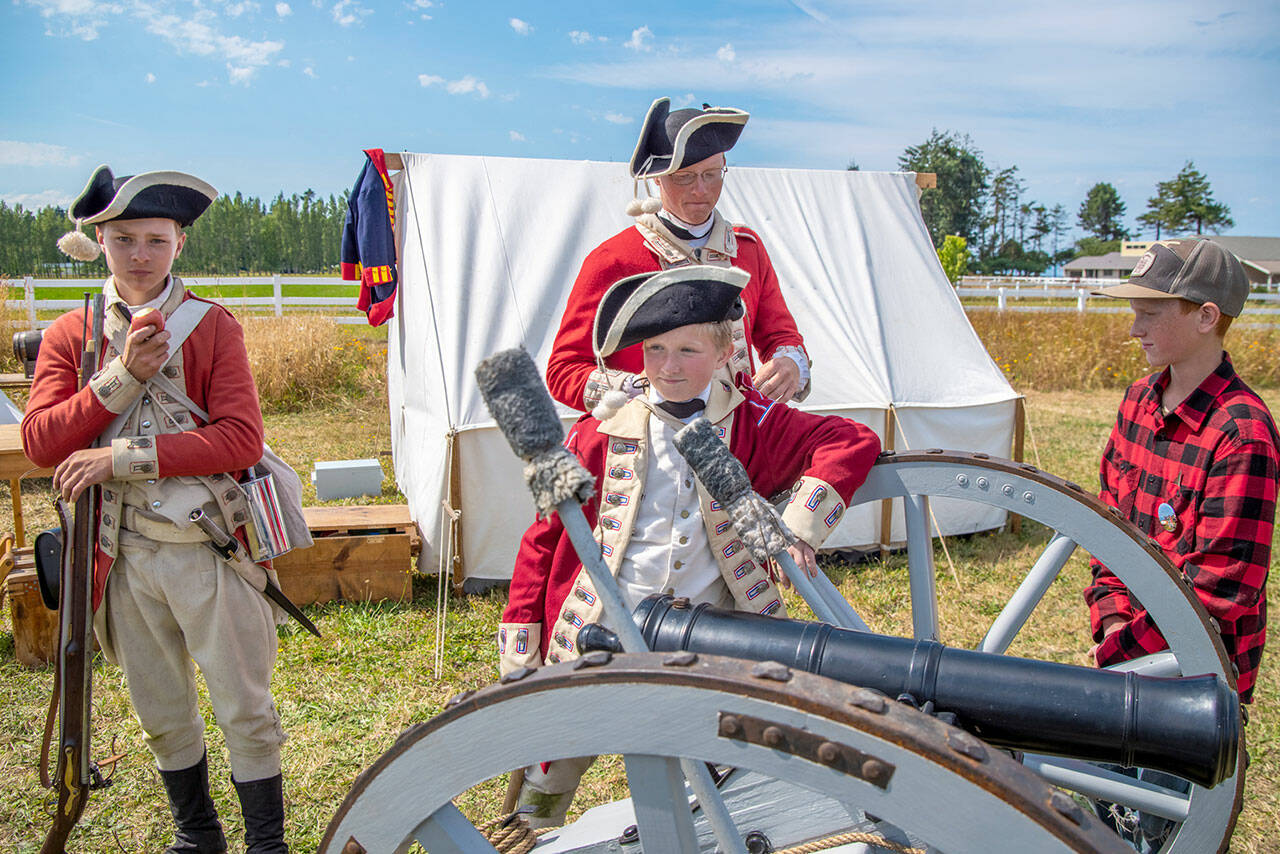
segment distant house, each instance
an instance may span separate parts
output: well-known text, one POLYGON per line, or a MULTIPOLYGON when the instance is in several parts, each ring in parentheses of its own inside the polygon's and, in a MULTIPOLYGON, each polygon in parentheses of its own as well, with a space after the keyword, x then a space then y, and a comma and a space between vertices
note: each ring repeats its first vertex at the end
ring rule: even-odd
MULTIPOLYGON (((1280 284, 1280 237, 1258 237, 1223 235, 1210 235, 1209 238, 1237 256, 1242 263, 1251 282, 1256 285, 1280 284)), ((1065 275, 1070 278, 1122 279, 1128 276, 1139 259, 1151 245, 1152 241, 1125 241, 1120 252, 1113 252, 1099 256, 1084 256, 1076 258, 1064 265, 1065 275)))

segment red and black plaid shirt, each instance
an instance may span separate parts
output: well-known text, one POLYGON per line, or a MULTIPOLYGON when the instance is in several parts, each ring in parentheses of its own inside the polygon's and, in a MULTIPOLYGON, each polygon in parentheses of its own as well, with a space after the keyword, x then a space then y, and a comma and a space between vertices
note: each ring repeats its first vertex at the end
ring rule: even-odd
MULTIPOLYGON (((1101 462, 1101 497, 1156 542, 1193 585, 1206 609, 1219 623, 1226 651, 1238 670, 1238 688, 1242 701, 1249 702, 1266 636, 1265 585, 1269 568, 1277 489, 1280 437, 1266 405, 1239 379, 1226 353, 1218 368, 1168 416, 1161 415, 1161 396, 1169 381, 1168 370, 1136 382, 1127 391, 1101 462), (1171 506, 1178 522, 1170 532, 1158 520, 1158 507, 1165 502, 1171 506)), ((1105 565, 1092 561, 1094 582, 1085 589, 1100 667, 1166 649, 1167 644, 1144 609, 1105 565), (1112 614, 1125 618, 1125 627, 1102 639, 1101 621, 1112 614)))

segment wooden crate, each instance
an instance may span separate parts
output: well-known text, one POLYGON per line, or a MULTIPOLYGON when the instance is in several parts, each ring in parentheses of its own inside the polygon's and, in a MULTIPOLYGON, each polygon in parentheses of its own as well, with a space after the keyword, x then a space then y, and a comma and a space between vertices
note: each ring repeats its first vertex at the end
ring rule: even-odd
POLYGON ((13 630, 15 658, 26 667, 42 667, 55 659, 58 633, 58 612, 45 607, 40 595, 31 548, 19 548, 12 551, 13 568, 6 577, 5 582, 13 630))
POLYGON ((369 506, 308 507, 303 509, 316 544, 309 548, 292 551, 272 562, 279 576, 281 590, 296 604, 322 603, 338 599, 353 601, 407 601, 411 596, 412 557, 420 550, 420 537, 405 505, 373 505, 369 506))

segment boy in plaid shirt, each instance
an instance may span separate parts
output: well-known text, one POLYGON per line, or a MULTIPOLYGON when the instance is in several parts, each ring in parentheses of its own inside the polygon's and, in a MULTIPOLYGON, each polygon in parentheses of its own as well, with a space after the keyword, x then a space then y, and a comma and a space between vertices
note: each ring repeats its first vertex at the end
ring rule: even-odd
MULTIPOLYGON (((1266 404, 1239 378, 1222 346, 1227 327, 1243 309, 1250 285, 1237 257, 1206 239, 1157 242, 1139 261, 1128 281, 1093 293, 1128 300, 1135 316, 1130 334, 1139 341, 1150 364, 1165 370, 1135 382, 1126 392, 1101 462, 1101 497, 1155 541, 1192 584, 1202 603, 1219 627, 1226 650, 1238 673, 1237 686, 1242 702, 1250 702, 1266 637, 1265 586, 1269 569, 1277 487, 1280 437, 1266 404)), ((1093 581, 1083 592, 1090 609, 1096 663, 1105 666, 1163 650, 1168 645, 1139 602, 1103 564, 1092 561, 1093 581)))

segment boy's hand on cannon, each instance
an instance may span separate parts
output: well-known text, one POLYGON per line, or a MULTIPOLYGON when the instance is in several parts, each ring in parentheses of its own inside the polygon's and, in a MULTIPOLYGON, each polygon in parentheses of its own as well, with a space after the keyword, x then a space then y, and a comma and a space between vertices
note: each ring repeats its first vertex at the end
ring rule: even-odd
MULTIPOLYGON (((798 567, 802 569, 810 579, 816 578, 819 571, 816 561, 816 552, 802 540, 797 540, 792 546, 788 547, 787 552, 792 558, 798 567)), ((789 589, 793 586, 789 578, 777 567, 773 566, 771 574, 783 589, 789 589)))

